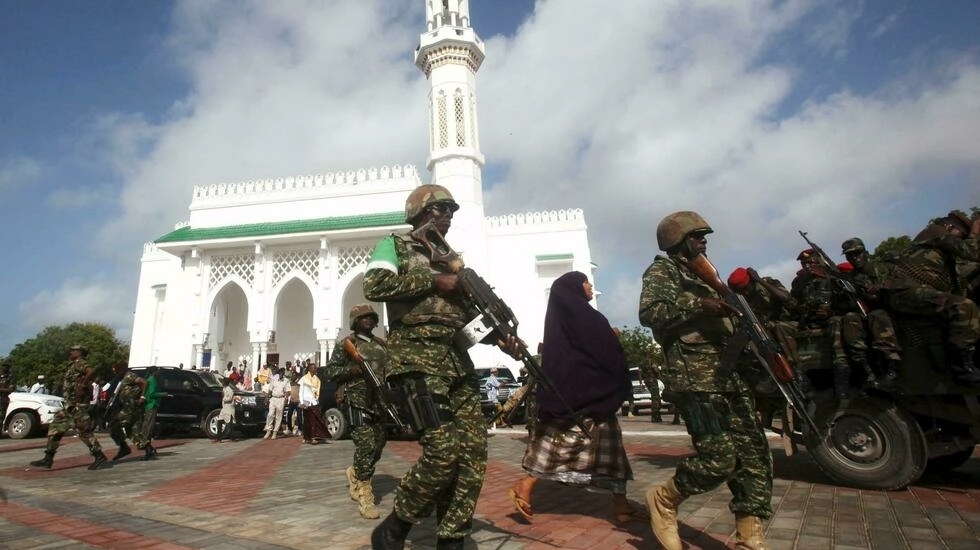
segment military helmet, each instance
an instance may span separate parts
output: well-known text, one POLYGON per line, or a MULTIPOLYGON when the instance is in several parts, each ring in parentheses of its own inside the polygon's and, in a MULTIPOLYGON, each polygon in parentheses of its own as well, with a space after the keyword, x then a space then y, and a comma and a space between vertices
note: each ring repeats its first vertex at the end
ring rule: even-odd
POLYGON ((701 231, 712 234, 713 230, 708 224, 698 213, 691 211, 679 211, 666 216, 659 222, 656 234, 659 248, 663 251, 667 251, 681 243, 687 235, 695 231, 701 231))
POLYGON ((418 187, 411 192, 406 201, 405 208, 405 221, 410 224, 416 218, 428 207, 437 203, 445 203, 449 204, 454 212, 459 209, 459 205, 455 201, 451 193, 443 186, 432 184, 426 184, 418 187))
POLYGON ((953 210, 948 213, 946 218, 949 222, 959 226, 964 233, 969 233, 971 228, 972 222, 970 218, 966 214, 959 210, 953 210))
POLYGON ((841 244, 843 254, 847 254, 853 252, 862 252, 867 250, 863 242, 860 238, 855 237, 846 240, 841 244))
POLYGON ((350 327, 353 331, 356 321, 360 318, 366 316, 373 316, 376 323, 379 322, 379 317, 377 313, 371 305, 365 303, 353 306, 350 310, 349 315, 349 321, 350 327))

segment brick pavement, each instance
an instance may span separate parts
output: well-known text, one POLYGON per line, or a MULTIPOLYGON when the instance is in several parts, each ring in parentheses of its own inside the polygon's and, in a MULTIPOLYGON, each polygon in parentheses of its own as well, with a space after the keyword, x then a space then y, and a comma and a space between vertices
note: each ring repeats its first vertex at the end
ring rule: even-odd
MULTIPOLYGON (((353 451, 349 440, 308 447, 293 437, 272 441, 252 440, 215 444, 199 438, 158 441, 161 459, 146 464, 131 455, 109 470, 90 472, 85 467, 92 461, 85 447, 72 438, 58 452, 51 472, 25 467, 28 462, 41 456, 44 440, 0 441, 0 485, 6 489, 11 502, 0 505, 0 548, 23 549, 59 548, 364 549, 376 522, 361 519, 347 495, 344 472, 353 451)), ((863 491, 831 486, 805 453, 788 459, 775 439, 774 517, 767 523, 767 535, 772 549, 980 549, 980 456, 952 473, 927 478, 907 490, 893 492, 863 491)), ((539 483, 533 496, 534 522, 528 522, 516 513, 506 491, 522 474, 523 431, 501 429, 490 437, 490 459, 469 548, 504 550, 571 548, 634 549, 658 548, 645 522, 617 523, 611 511, 611 496, 550 483, 539 483)), ((682 428, 624 418, 625 440, 637 480, 629 485, 629 499, 642 504, 645 489, 668 478, 676 461, 691 452, 682 428)), ((682 537, 691 549, 718 550, 731 546, 734 521, 727 508, 730 495, 723 489, 689 499, 681 506, 682 537)), ((392 441, 378 468, 374 487, 382 510, 389 511, 397 479, 420 452, 415 441, 392 441)), ((431 518, 412 530, 409 548, 433 548, 435 540, 431 518)))

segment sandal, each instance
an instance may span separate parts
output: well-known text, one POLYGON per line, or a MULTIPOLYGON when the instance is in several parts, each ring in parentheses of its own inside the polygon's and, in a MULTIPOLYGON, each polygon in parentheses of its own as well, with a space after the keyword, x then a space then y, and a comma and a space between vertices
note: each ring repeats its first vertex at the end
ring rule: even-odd
POLYGON ((509 496, 515 506, 517 512, 521 514, 525 519, 529 521, 533 519, 533 513, 530 502, 518 494, 515 489, 509 489, 509 496))

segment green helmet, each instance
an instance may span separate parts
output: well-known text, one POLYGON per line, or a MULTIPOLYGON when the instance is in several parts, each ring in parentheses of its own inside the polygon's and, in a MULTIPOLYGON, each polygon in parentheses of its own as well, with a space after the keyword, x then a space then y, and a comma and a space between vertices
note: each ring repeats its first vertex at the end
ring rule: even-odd
POLYGON ((852 252, 861 252, 866 251, 865 243, 859 238, 855 237, 845 240, 842 244, 842 253, 845 254, 852 252))
POLYGON ((425 208, 437 203, 450 203, 453 211, 458 210, 459 206, 455 201, 452 195, 446 188, 439 185, 431 184, 426 184, 418 187, 410 193, 406 201, 405 208, 405 222, 410 223, 422 213, 425 208))
POLYGON ((663 218, 658 225, 656 234, 659 248, 663 251, 667 251, 681 243, 687 235, 694 231, 703 231, 711 234, 713 230, 708 224, 698 213, 691 211, 678 211, 663 218))
POLYGON ((371 305, 366 303, 356 305, 351 308, 349 314, 349 319, 350 329, 354 329, 356 321, 362 317, 367 316, 373 316, 375 323, 379 322, 379 317, 377 313, 371 305))

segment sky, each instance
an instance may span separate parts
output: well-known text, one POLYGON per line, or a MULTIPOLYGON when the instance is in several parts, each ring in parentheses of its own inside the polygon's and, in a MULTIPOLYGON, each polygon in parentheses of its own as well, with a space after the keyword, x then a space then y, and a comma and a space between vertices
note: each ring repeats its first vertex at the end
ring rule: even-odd
MULTIPOLYGON (((471 0, 472 25, 485 42, 487 57, 476 78, 487 215, 582 207, 588 226, 600 309, 616 326, 635 326, 641 274, 658 252, 654 230, 662 217, 677 210, 697 210, 716 231, 708 238, 708 254, 724 277, 737 266, 751 266, 788 284, 796 271, 801 229, 835 257, 843 240, 860 235, 871 248, 886 237, 916 233, 933 217, 980 203, 980 1, 919 2, 895 0, 622 0, 471 0)), ((47 326, 79 321, 104 322, 126 341, 131 333, 142 247, 186 218, 194 185, 413 163, 423 171, 428 147, 425 121, 427 82, 411 61, 425 17, 423 0, 218 1, 14 0, 0 3, 0 243, 7 255, 0 292, 0 356, 47 326)))

